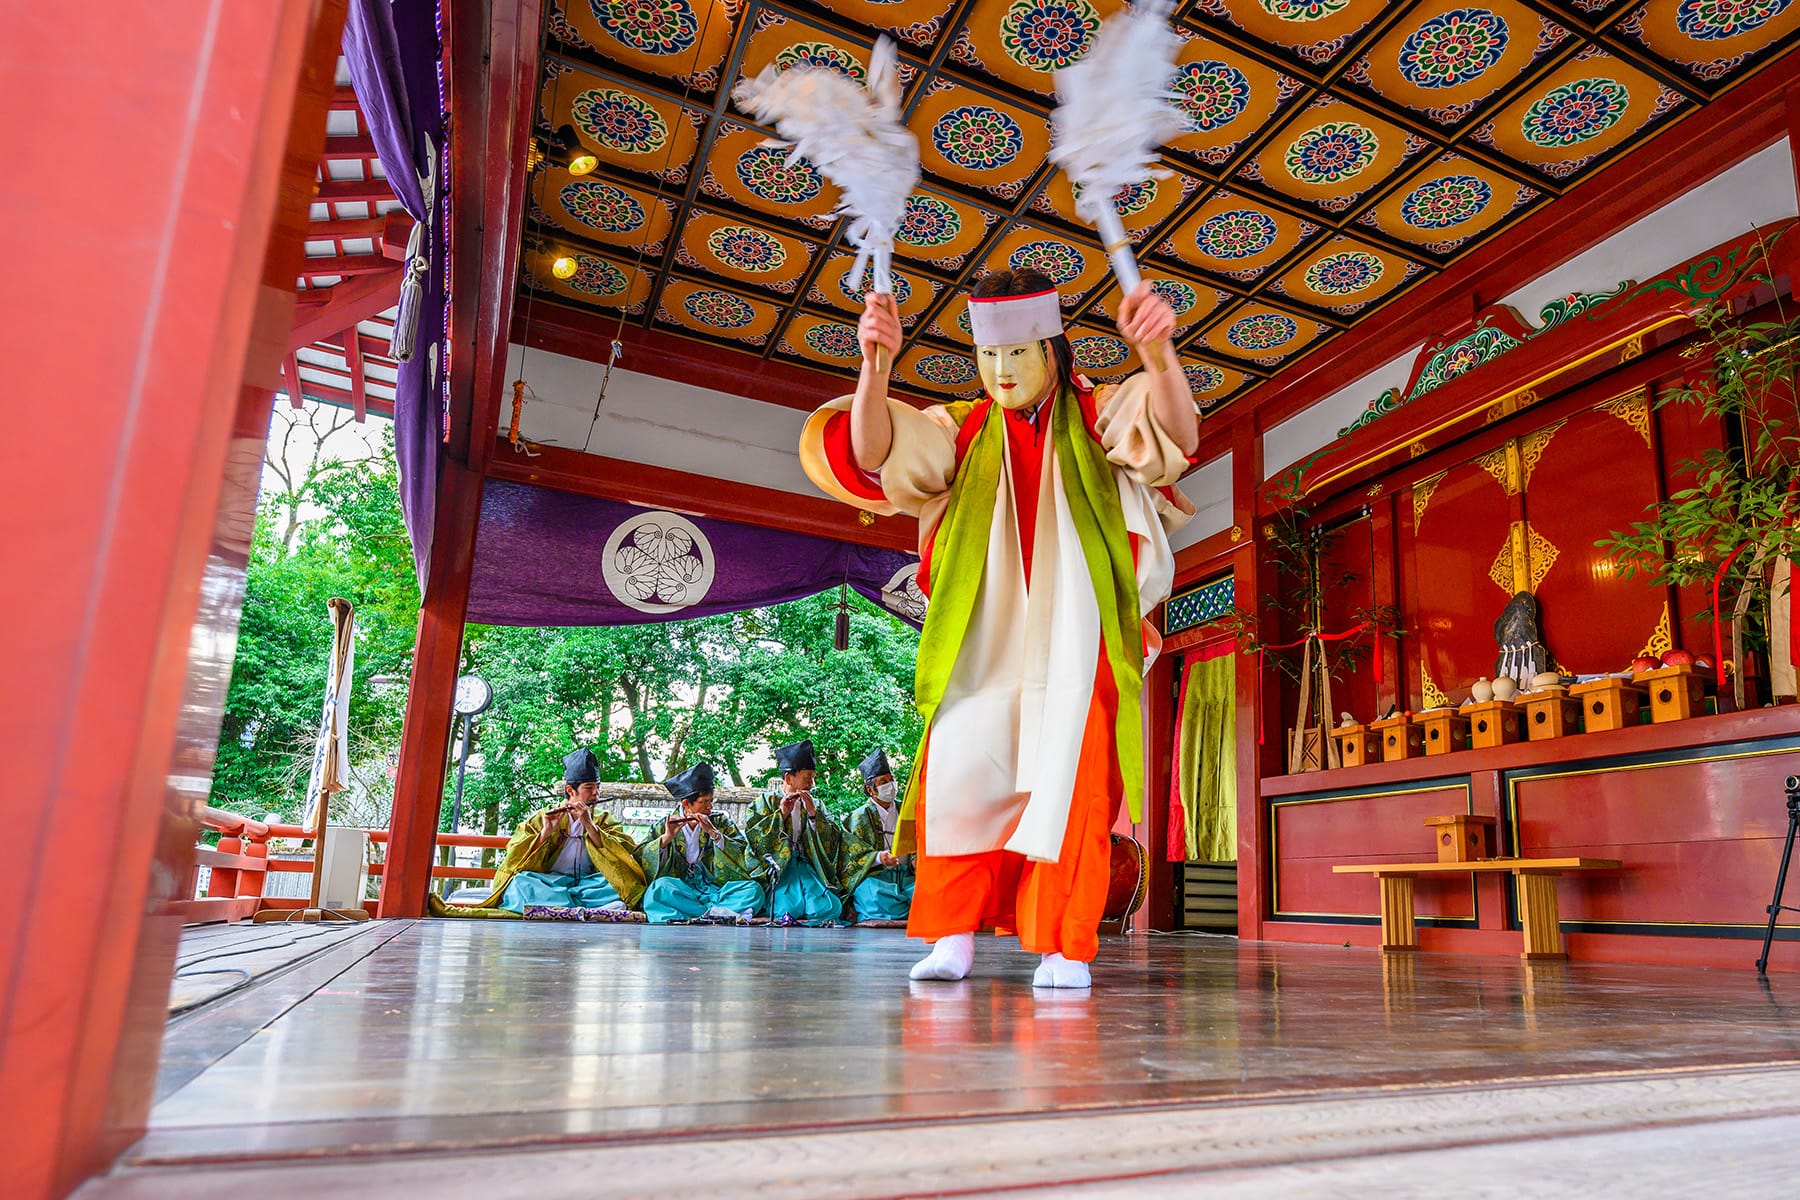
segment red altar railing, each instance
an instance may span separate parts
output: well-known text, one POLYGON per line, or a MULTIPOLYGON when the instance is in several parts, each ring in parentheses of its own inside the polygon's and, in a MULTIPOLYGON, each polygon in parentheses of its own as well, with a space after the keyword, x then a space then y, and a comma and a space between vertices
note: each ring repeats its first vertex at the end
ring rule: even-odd
MULTIPOLYGON (((269 843, 274 838, 311 841, 311 832, 298 825, 264 822, 208 806, 201 812, 202 827, 221 834, 217 847, 197 846, 188 891, 191 898, 176 906, 185 924, 251 919, 258 911, 303 909, 308 903, 305 898, 265 896, 268 873, 310 873, 313 867, 309 848, 305 858, 269 858, 269 843), (197 896, 199 868, 211 869, 204 896, 197 896)), ((435 843, 441 847, 505 848, 507 836, 439 833, 435 843)), ((494 867, 466 867, 438 864, 431 869, 433 878, 493 880, 494 867)), ((389 838, 388 829, 368 829, 370 842, 385 848, 389 838)), ((384 862, 373 862, 367 868, 370 878, 380 878, 385 868, 384 862)), ((374 916, 380 916, 378 899, 368 899, 363 906, 374 916)))

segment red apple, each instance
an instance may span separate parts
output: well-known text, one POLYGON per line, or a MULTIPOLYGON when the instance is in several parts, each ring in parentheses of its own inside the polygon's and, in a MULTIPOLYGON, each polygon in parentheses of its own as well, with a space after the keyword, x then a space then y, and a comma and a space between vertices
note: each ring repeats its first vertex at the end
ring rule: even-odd
POLYGON ((1689 651, 1679 649, 1673 649, 1662 656, 1662 664, 1667 667, 1686 666, 1694 665, 1694 657, 1689 651))
POLYGON ((1640 656, 1632 662, 1631 670, 1633 674, 1637 674, 1658 669, 1663 665, 1657 658, 1646 656, 1640 656))

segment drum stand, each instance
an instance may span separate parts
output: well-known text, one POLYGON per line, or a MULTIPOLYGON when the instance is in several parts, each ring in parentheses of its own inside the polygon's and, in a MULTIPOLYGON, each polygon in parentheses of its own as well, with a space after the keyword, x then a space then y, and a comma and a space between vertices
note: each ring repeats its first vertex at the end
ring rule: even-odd
POLYGON ((1800 913, 1800 906, 1787 906, 1782 904, 1784 888, 1795 846, 1796 834, 1800 829, 1800 776, 1790 775, 1785 780, 1786 801, 1789 820, 1785 845, 1778 871, 1772 903, 1766 909, 1769 918, 1761 954, 1756 964, 1759 975, 1766 975, 1767 964, 1779 914, 1784 911, 1800 913))

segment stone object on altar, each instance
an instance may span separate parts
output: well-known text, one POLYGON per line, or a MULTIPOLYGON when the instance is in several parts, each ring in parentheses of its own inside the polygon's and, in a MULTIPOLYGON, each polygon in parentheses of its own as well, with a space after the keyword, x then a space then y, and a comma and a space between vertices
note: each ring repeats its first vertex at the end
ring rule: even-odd
POLYGON ((1495 669, 1495 677, 1506 676, 1515 680, 1528 679, 1552 669, 1551 655, 1541 639, 1537 600, 1530 592, 1518 592, 1508 603, 1494 626, 1494 636, 1499 648, 1495 669))

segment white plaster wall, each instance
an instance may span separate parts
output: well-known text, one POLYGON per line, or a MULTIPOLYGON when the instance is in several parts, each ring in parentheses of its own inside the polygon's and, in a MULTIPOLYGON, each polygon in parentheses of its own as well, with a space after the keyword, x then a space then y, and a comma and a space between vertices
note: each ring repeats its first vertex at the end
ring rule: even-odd
POLYGON ((1544 304, 1569 293, 1608 290, 1627 280, 1644 281, 1699 255, 1740 233, 1797 214, 1795 179, 1790 144, 1783 139, 1713 179, 1689 191, 1601 243, 1541 276, 1504 299, 1535 324, 1544 304))
POLYGON ((1228 453, 1202 466, 1182 479, 1178 487, 1196 507, 1196 514, 1170 537, 1171 548, 1177 551, 1230 528, 1232 521, 1232 454, 1228 453))
MULTIPOLYGON (((588 435, 605 366, 532 348, 524 359, 524 375, 537 399, 526 398, 521 421, 521 434, 532 441, 573 449, 606 456, 799 494, 822 495, 803 474, 796 449, 806 412, 618 368, 613 371, 600 414, 588 435)), ((509 350, 507 382, 519 377, 522 347, 514 343, 509 350)), ((510 417, 510 392, 502 405, 502 429, 510 417)))
POLYGON ((1263 442, 1265 478, 1273 477, 1316 450, 1334 440, 1338 431, 1357 419, 1373 399, 1389 388, 1403 388, 1409 379, 1412 365, 1422 346, 1416 346, 1400 356, 1265 432, 1263 442))

